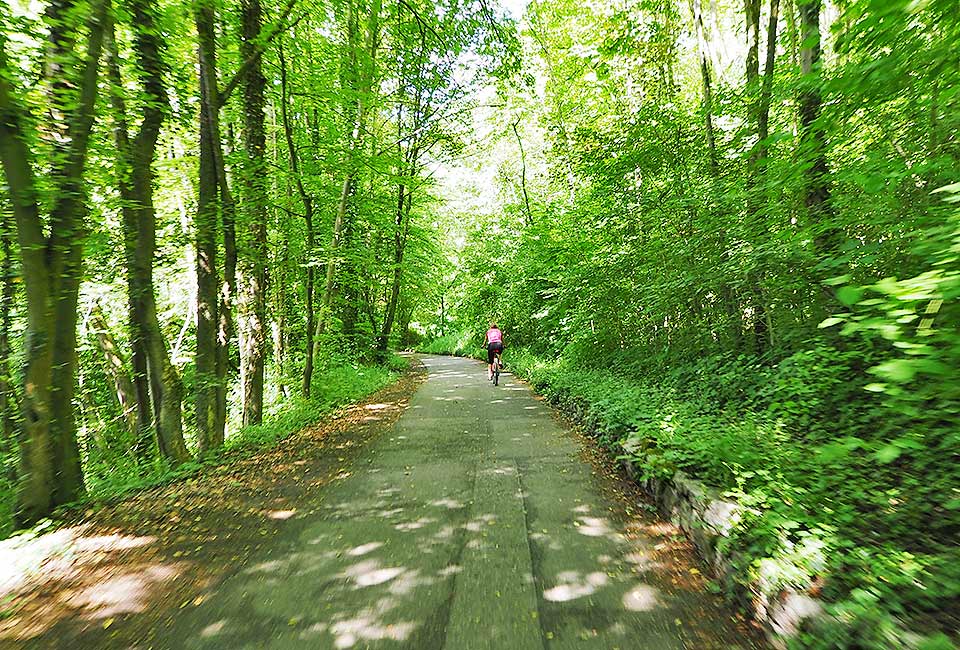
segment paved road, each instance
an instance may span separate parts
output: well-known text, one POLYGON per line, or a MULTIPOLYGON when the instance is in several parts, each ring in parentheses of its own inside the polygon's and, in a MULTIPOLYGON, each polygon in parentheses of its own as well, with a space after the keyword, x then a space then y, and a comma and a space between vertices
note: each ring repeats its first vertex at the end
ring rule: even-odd
POLYGON ((395 428, 385 434, 353 465, 351 475, 324 488, 322 506, 292 539, 280 540, 272 553, 241 569, 198 607, 190 609, 153 647, 249 650, 370 648, 425 650, 697 649, 754 647, 740 637, 714 599, 671 584, 677 572, 657 564, 656 539, 638 539, 626 534, 627 519, 616 515, 619 505, 607 499, 589 465, 579 458, 577 441, 525 387, 506 374, 497 388, 485 381, 485 368, 473 360, 425 356, 430 375, 395 428))

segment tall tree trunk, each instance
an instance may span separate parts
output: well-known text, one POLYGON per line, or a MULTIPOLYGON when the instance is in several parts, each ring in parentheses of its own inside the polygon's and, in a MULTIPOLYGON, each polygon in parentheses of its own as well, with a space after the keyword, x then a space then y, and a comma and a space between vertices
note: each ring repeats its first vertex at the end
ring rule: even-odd
MULTIPOLYGON (((748 122, 755 136, 760 140, 760 107, 762 102, 759 91, 760 77, 760 0, 744 0, 744 17, 746 22, 747 48, 746 75, 747 109, 748 122)), ((747 196, 746 203, 748 236, 757 249, 766 237, 768 226, 757 189, 758 181, 756 165, 759 145, 755 144, 748 159, 747 168, 747 196)), ((767 347, 767 309, 764 298, 762 281, 763 269, 753 268, 747 274, 747 283, 750 305, 753 311, 752 336, 752 344, 755 352, 760 353, 767 347)), ((767 43, 769 52, 771 44, 775 52, 776 44, 767 43)), ((767 71, 772 74, 772 67, 767 71)))
POLYGON ((220 402, 225 393, 223 386, 226 365, 223 351, 227 343, 220 338, 221 312, 219 289, 218 249, 217 234, 219 230, 219 160, 223 158, 216 153, 221 147, 219 129, 219 101, 216 72, 215 21, 214 4, 209 0, 200 0, 196 6, 196 22, 198 38, 201 107, 200 112, 200 152, 196 224, 197 320, 195 367, 197 377, 196 400, 196 414, 200 451, 209 451, 222 445, 224 433, 220 402))
POLYGON ((134 379, 138 404, 138 426, 141 433, 137 448, 138 457, 145 458, 153 447, 154 438, 160 453, 177 464, 189 459, 182 431, 182 381, 170 358, 168 345, 157 315, 153 269, 156 246, 156 213, 153 200, 153 166, 160 131, 168 106, 163 77, 166 71, 161 57, 165 46, 155 26, 155 6, 148 0, 137 0, 131 3, 136 27, 135 46, 142 75, 142 91, 145 99, 140 129, 132 142, 129 137, 122 82, 115 52, 111 52, 110 74, 113 82, 113 104, 116 122, 115 130, 118 164, 118 185, 121 194, 128 287, 129 320, 134 353, 133 357, 134 379))
POLYGON ((798 103, 798 112, 800 120, 800 150, 806 172, 805 203, 808 213, 808 225, 814 233, 813 240, 818 255, 822 258, 830 257, 838 251, 842 242, 842 235, 833 222, 833 213, 830 202, 829 173, 826 158, 823 127, 820 123, 822 100, 820 89, 820 77, 821 53, 819 20, 822 0, 801 0, 799 4, 801 23, 801 64, 804 80, 798 103))
POLYGON ((693 0, 692 5, 700 62, 700 67, 702 83, 702 108, 704 116, 704 122, 708 155, 709 170, 712 177, 716 178, 718 174, 717 154, 712 112, 712 90, 709 57, 709 45, 703 20, 701 0, 693 0))
POLYGON ((761 0, 744 0, 746 39, 747 50, 746 59, 746 90, 748 98, 747 104, 751 122, 754 126, 757 120, 756 113, 757 84, 759 77, 759 47, 760 13, 761 0))
MULTIPOLYGON (((398 200, 395 225, 394 238, 393 276, 381 332, 377 341, 377 349, 381 352, 386 352, 395 318, 400 296, 403 274, 403 259, 410 228, 410 221, 412 206, 412 192, 402 181, 398 186, 398 200)), ((418 159, 415 150, 412 154, 412 160, 418 159)), ((412 172, 408 178, 412 181, 415 176, 412 172)))
MULTIPOLYGON (((259 56, 256 63, 250 66, 245 75, 244 84, 244 137, 246 154, 244 168, 244 206, 250 241, 246 251, 249 255, 244 304, 244 350, 241 357, 243 384, 243 425, 257 425, 262 422, 264 382, 264 363, 267 339, 265 319, 265 297, 267 246, 267 189, 265 175, 266 142, 264 118, 265 99, 264 94, 265 81, 259 56)), ((243 38, 241 52, 245 59, 252 57, 261 34, 262 10, 259 0, 242 0, 242 24, 243 38)))
POLYGON ((757 114, 758 122, 757 126, 758 142, 755 152, 755 160, 761 160, 766 158, 768 149, 766 141, 769 136, 769 122, 775 66, 775 61, 777 46, 777 32, 779 17, 779 8, 780 0, 770 0, 770 11, 767 29, 767 47, 761 88, 757 114))
POLYGON ((83 58, 70 65, 73 36, 78 32, 77 18, 80 14, 69 2, 50 4, 47 14, 55 28, 51 36, 56 59, 46 70, 59 71, 54 82, 50 129, 67 133, 59 154, 54 156, 50 177, 54 201, 49 213, 49 236, 46 232, 40 204, 40 192, 27 143, 32 141, 25 130, 31 121, 14 97, 3 38, 0 34, 0 156, 14 213, 25 285, 27 320, 23 393, 23 424, 19 434, 20 463, 14 519, 24 525, 48 514, 55 506, 75 500, 84 488, 73 407, 76 378, 76 328, 85 214, 84 172, 99 83, 99 66, 105 30, 110 14, 107 0, 93 5, 83 58))
POLYGON ((362 134, 362 101, 360 97, 359 79, 361 75, 359 68, 357 11, 354 0, 348 0, 347 5, 346 30, 346 47, 340 81, 341 89, 349 98, 345 107, 347 135, 345 170, 336 211, 325 270, 325 276, 314 338, 313 356, 318 357, 320 353, 320 347, 331 308, 337 260, 351 195, 354 191, 355 169, 355 154, 359 150, 358 141, 362 134))
POLYGON ((330 248, 325 269, 325 278, 314 338, 314 346, 313 353, 315 357, 319 356, 322 340, 332 303, 334 281, 338 255, 350 200, 354 185, 354 174, 351 170, 344 178, 342 185, 332 232, 330 248))
POLYGON ((381 9, 381 0, 374 0, 371 4, 366 30, 365 43, 362 52, 357 40, 357 22, 352 0, 348 4, 350 13, 347 23, 348 49, 343 83, 345 88, 351 89, 357 94, 348 111, 350 131, 349 141, 347 145, 347 169, 342 184, 326 267, 325 280, 317 322, 313 356, 319 356, 319 348, 332 302, 335 269, 350 200, 356 179, 355 156, 363 147, 363 137, 369 101, 368 95, 372 92, 375 74, 376 55, 379 44, 379 16, 381 9))
MULTIPOLYGON (((235 204, 228 183, 219 123, 219 111, 252 67, 259 67, 261 56, 271 41, 283 31, 280 26, 258 41, 235 74, 220 92, 216 68, 215 3, 211 0, 196 0, 195 19, 197 29, 201 99, 200 156, 196 226, 198 305, 196 367, 198 383, 196 397, 197 423, 201 452, 216 448, 223 444, 226 420, 226 393, 230 346, 234 331, 232 311, 236 288, 236 263, 235 204), (224 247, 224 271, 222 287, 217 264, 218 252, 217 234, 222 229, 224 247)), ((294 7, 296 0, 288 0, 277 24, 282 24, 294 7)))

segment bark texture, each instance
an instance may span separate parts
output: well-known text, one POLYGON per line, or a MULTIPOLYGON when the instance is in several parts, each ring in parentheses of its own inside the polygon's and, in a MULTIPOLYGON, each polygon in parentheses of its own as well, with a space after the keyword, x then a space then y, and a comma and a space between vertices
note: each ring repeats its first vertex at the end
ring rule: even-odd
POLYGON ((243 425, 256 425, 262 423, 264 380, 264 363, 267 343, 265 301, 267 274, 267 194, 265 161, 266 141, 264 121, 265 81, 259 56, 254 57, 257 42, 261 35, 262 9, 259 0, 242 0, 242 20, 243 38, 241 53, 245 59, 255 58, 255 63, 249 66, 244 76, 243 88, 245 166, 244 173, 244 208, 246 225, 249 230, 245 279, 243 345, 241 357, 243 383, 243 425))

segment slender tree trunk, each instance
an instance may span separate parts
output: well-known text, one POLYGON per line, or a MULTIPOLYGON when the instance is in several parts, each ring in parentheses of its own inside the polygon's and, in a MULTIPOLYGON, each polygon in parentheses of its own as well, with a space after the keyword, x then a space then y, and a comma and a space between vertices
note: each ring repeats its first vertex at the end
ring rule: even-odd
MULTIPOLYGON (((759 61, 748 57, 748 90, 753 89, 750 96, 752 117, 756 120, 754 125, 757 141, 752 150, 748 162, 749 188, 748 201, 749 222, 754 230, 754 235, 759 243, 765 239, 768 227, 763 208, 763 186, 766 166, 763 162, 767 156, 766 141, 769 135, 769 118, 777 43, 777 28, 779 12, 779 0, 771 0, 767 34, 767 44, 763 78, 759 78, 759 61), (757 96, 756 89, 759 82, 761 86, 757 96)), ((755 311, 753 323, 753 343, 756 351, 760 353, 772 346, 771 318, 762 284, 763 268, 750 272, 748 282, 751 289, 753 306, 755 311)), ((748 25, 748 31, 759 32, 760 5, 758 0, 747 0, 748 9, 747 13, 748 21, 756 21, 753 26, 748 25)), ((758 47, 755 42, 750 42, 751 50, 758 47)))
POLYGON ((347 118, 346 123, 349 133, 346 149, 345 170, 332 231, 330 247, 326 264, 324 284, 314 339, 313 357, 318 357, 327 320, 331 309, 335 274, 339 250, 351 195, 354 191, 355 169, 355 156, 362 133, 362 101, 359 97, 359 81, 360 75, 358 54, 359 46, 357 42, 358 36, 357 15, 354 0, 347 1, 346 33, 346 48, 340 83, 342 91, 352 96, 345 107, 347 118))
POLYGON ((342 184, 335 218, 333 226, 329 256, 326 263, 324 284, 314 339, 313 355, 318 357, 328 316, 331 309, 336 266, 344 226, 346 219, 350 198, 353 191, 354 175, 352 171, 345 176, 342 184))
POLYGON ((196 4, 196 19, 198 38, 201 106, 200 111, 200 152, 196 227, 197 298, 196 389, 196 415, 200 450, 207 451, 219 447, 223 441, 220 407, 225 366, 223 351, 227 342, 220 339, 221 311, 219 284, 217 234, 219 230, 219 193, 218 156, 216 152, 220 147, 218 113, 219 101, 216 77, 215 20, 213 3, 209 0, 202 0, 196 4))
POLYGON ((709 42, 707 38, 702 13, 701 0, 693 0, 692 4, 698 47, 702 84, 702 106, 708 154, 709 171, 712 177, 716 178, 718 174, 717 154, 712 112, 712 90, 709 57, 709 42))
MULTIPOLYGON (((265 82, 259 58, 248 68, 244 80, 244 133, 245 149, 244 182, 245 191, 244 202, 247 226, 250 230, 248 252, 250 257, 246 274, 244 329, 244 350, 241 358, 243 382, 243 425, 259 425, 262 421, 264 382, 264 363, 267 339, 265 317, 265 297, 267 246, 267 194, 265 161, 266 145, 264 108, 265 104, 264 90, 265 82)), ((261 34, 262 10, 259 0, 242 0, 243 39, 241 53, 245 59, 253 56, 255 45, 261 34)))
MULTIPOLYGON (((123 230, 125 268, 128 287, 128 326, 132 351, 131 359, 136 400, 136 422, 137 442, 135 447, 138 458, 147 459, 152 448, 152 408, 149 383, 146 344, 140 316, 143 312, 140 303, 143 289, 139 282, 142 276, 138 271, 137 242, 139 228, 133 176, 136 166, 132 144, 129 136, 126 107, 115 39, 111 29, 108 39, 109 62, 108 67, 111 84, 111 95, 114 112, 114 137, 117 155, 116 167, 118 186, 122 202, 121 206, 123 230)), ((145 111, 153 110, 153 106, 146 106, 145 111)))
MULTIPOLYGON (((0 404, 2 423, 0 423, 0 452, 6 458, 13 457, 16 447, 16 430, 17 420, 16 413, 19 408, 10 361, 11 350, 10 337, 12 325, 12 312, 16 295, 14 278, 13 255, 13 240, 15 226, 4 209, 1 226, 0 238, 0 247, 3 257, 0 269, 0 330, 0 404)), ((5 469, 6 479, 15 486, 17 480, 16 467, 8 464, 5 469)))
POLYGON ((313 342, 315 322, 314 297, 315 291, 315 267, 312 260, 315 243, 313 200, 305 189, 299 163, 299 158, 293 137, 293 129, 288 110, 289 95, 287 77, 287 66, 282 41, 278 49, 281 78, 281 115, 291 170, 296 183, 298 193, 303 204, 306 229, 305 255, 306 269, 305 300, 306 314, 305 349, 305 362, 301 390, 304 397, 310 397, 313 369, 313 342))
MULTIPOLYGON (((745 67, 748 122, 755 136, 760 140, 760 110, 761 102, 759 88, 759 60, 760 0, 744 0, 747 54, 745 67)), ((755 167, 758 155, 759 145, 755 143, 748 160, 747 201, 747 221, 751 239, 757 243, 764 238, 767 227, 760 200, 757 194, 758 179, 755 167)), ((748 275, 747 282, 751 296, 750 300, 754 311, 753 324, 754 347, 757 352, 762 351, 765 345, 766 311, 760 279, 763 270, 751 270, 748 275)))
MULTIPOLYGON (((346 346, 351 349, 357 349, 357 339, 356 325, 358 320, 360 295, 358 289, 360 281, 356 261, 348 261, 344 270, 342 283, 344 299, 343 303, 342 326, 342 335, 346 346)), ((356 250, 356 223, 348 223, 344 233, 344 246, 349 250, 356 250)))
POLYGON ((92 311, 89 322, 91 329, 104 360, 107 373, 114 385, 114 394, 122 413, 125 427, 136 439, 140 433, 137 411, 138 402, 133 382, 127 371, 127 363, 119 349, 110 330, 101 308, 98 304, 92 311))
POLYGON ((520 121, 519 116, 516 121, 512 124, 512 129, 517 140, 521 156, 521 185, 525 209, 525 218, 528 226, 533 226, 533 221, 526 181, 526 158, 521 137, 517 128, 520 121))
MULTIPOLYGON (((398 199, 394 237, 393 275, 381 332, 378 338, 377 349, 381 352, 386 352, 397 310, 401 289, 403 274, 403 259, 410 228, 410 221, 412 206, 412 191, 401 182, 398 186, 398 199)), ((418 155, 415 150, 412 154, 412 159, 416 160, 418 155)), ((412 172, 408 178, 412 180, 416 176, 412 172)))
POLYGON ((842 242, 842 234, 832 221, 833 213, 830 202, 829 173, 826 157, 823 127, 820 123, 822 100, 820 89, 820 76, 821 54, 819 21, 822 0, 804 0, 799 3, 801 23, 801 64, 804 80, 798 103, 798 112, 800 120, 800 148, 806 174, 805 203, 808 213, 809 226, 814 234, 813 239, 817 254, 823 258, 830 257, 838 251, 842 242))
POLYGON ((759 42, 760 20, 760 8, 761 0, 744 0, 745 19, 747 52, 746 57, 746 90, 748 98, 747 106, 751 124, 755 125, 757 121, 756 111, 757 107, 756 99, 758 89, 757 84, 759 77, 759 42))
POLYGON ((770 0, 770 12, 767 30, 767 47, 758 110, 758 123, 757 127, 758 143, 755 153, 755 160, 761 160, 766 158, 768 148, 766 142, 769 136, 769 122, 775 66, 775 59, 777 47, 777 30, 779 18, 779 8, 780 0, 770 0))
POLYGON ((214 146, 220 203, 224 262, 222 284, 220 290, 219 332, 218 339, 220 343, 219 356, 223 358, 217 362, 223 366, 223 384, 225 389, 227 374, 235 373, 238 369, 239 355, 238 347, 235 343, 236 335, 236 326, 234 316, 235 305, 238 294, 237 279, 238 256, 236 226, 237 207, 231 191, 225 162, 219 137, 214 146))
POLYGON ((372 92, 375 73, 376 52, 379 46, 379 16, 381 9, 381 0, 374 0, 371 4, 363 52, 364 60, 360 61, 361 49, 357 41, 357 22, 352 0, 348 5, 350 12, 347 23, 348 49, 343 83, 345 88, 351 88, 358 96, 350 107, 350 123, 351 133, 347 148, 347 170, 342 184, 332 236, 329 257, 327 261, 325 279, 320 308, 317 321, 313 355, 319 355, 319 348, 332 302, 335 270, 344 227, 345 227, 350 198, 353 192, 356 178, 355 154, 363 148, 363 137, 369 100, 366 96, 372 92))

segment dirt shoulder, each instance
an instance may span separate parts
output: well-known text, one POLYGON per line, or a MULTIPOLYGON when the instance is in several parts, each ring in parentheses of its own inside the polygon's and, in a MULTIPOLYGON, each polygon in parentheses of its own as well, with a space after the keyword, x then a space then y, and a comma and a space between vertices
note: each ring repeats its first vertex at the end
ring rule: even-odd
POLYGON ((392 385, 310 427, 291 435, 273 448, 221 466, 179 483, 146 491, 124 501, 78 513, 76 519, 18 549, 17 553, 42 552, 45 560, 27 577, 10 575, 14 569, 0 567, 0 599, 7 616, 0 623, 0 649, 57 648, 152 647, 144 632, 171 624, 184 609, 202 604, 205 592, 219 584, 250 557, 268 547, 279 534, 293 534, 318 504, 321 487, 348 476, 362 448, 397 421, 426 375, 422 365, 414 361, 414 366, 392 385))

